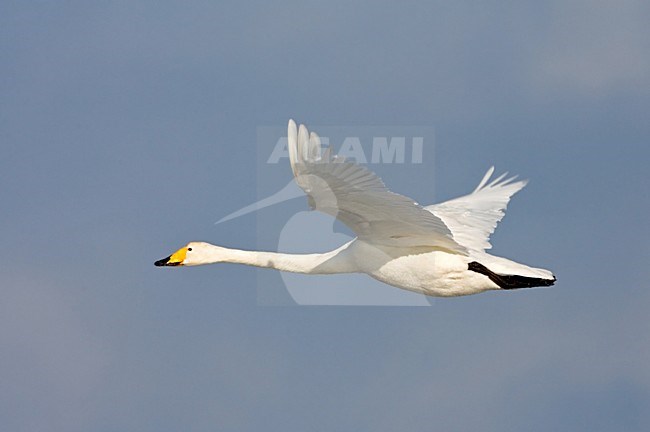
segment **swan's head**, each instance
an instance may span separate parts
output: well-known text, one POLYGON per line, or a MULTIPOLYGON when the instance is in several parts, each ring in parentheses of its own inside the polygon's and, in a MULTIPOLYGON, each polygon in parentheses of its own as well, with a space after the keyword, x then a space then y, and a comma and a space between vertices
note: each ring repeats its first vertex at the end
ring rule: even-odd
POLYGON ((205 242, 191 242, 179 249, 169 256, 155 262, 155 266, 191 266, 211 263, 215 263, 215 252, 218 247, 205 242))

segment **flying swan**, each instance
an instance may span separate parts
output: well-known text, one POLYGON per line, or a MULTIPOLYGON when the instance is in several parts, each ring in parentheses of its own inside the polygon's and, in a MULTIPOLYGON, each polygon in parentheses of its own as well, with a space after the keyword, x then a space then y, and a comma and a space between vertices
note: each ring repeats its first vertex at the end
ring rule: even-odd
POLYGON ((231 249, 202 242, 191 242, 168 257, 155 262, 155 266, 190 266, 224 262, 236 263, 306 274, 364 273, 389 285, 427 295, 444 297, 469 295, 489 290, 502 290, 553 285, 556 279, 550 271, 531 267, 503 258, 490 255, 484 251, 490 248, 489 237, 503 216, 510 197, 526 185, 526 181, 516 181, 505 174, 491 180, 494 168, 490 168, 474 191, 467 195, 441 203, 423 207, 410 198, 389 191, 378 176, 364 167, 331 153, 331 148, 322 149, 319 136, 290 120, 288 126, 288 149, 291 167, 297 183, 307 195, 310 207, 336 217, 357 235, 355 239, 330 252, 309 254, 291 254, 231 249))

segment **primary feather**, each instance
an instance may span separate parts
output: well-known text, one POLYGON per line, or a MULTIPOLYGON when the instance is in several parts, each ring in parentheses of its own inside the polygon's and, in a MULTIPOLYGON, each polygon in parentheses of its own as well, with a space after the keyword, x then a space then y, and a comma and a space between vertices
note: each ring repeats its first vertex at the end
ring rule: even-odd
POLYGON ((428 206, 424 208, 441 219, 452 232, 455 240, 470 251, 482 251, 492 248, 488 238, 494 231, 498 223, 503 217, 510 198, 527 184, 526 180, 515 181, 516 177, 506 178, 507 172, 491 181, 490 180, 495 168, 491 166, 475 190, 470 194, 441 203, 428 206))

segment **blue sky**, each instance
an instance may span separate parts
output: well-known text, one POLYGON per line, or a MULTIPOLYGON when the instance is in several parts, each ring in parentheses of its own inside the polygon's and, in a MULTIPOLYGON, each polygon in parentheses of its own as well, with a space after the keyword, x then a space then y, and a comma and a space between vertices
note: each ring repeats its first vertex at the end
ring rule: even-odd
POLYGON ((648 183, 650 88, 650 7, 642 1, 571 2, 411 2, 343 2, 313 3, 167 2, 3 2, 0 6, 0 196, 1 200, 0 422, 7 431, 156 430, 586 430, 642 431, 650 428, 649 227, 648 183), (289 117, 311 124, 353 127, 357 125, 418 125, 435 127, 434 188, 397 169, 381 175, 391 188, 426 203, 470 192, 490 164, 532 180, 515 198, 493 238, 494 253, 553 270, 559 278, 556 287, 434 301, 433 307, 258 307, 259 283, 278 276, 271 272, 229 265, 167 271, 151 264, 193 238, 244 248, 256 248, 258 218, 302 208, 301 199, 218 226, 213 221, 258 199, 257 127, 284 126, 289 117))

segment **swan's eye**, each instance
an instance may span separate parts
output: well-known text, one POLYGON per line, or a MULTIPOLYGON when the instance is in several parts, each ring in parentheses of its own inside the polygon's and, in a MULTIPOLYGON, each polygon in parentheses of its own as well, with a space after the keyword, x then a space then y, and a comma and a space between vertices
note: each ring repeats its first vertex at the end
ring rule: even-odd
POLYGON ((186 250, 191 251, 192 251, 192 248, 191 247, 186 250))

